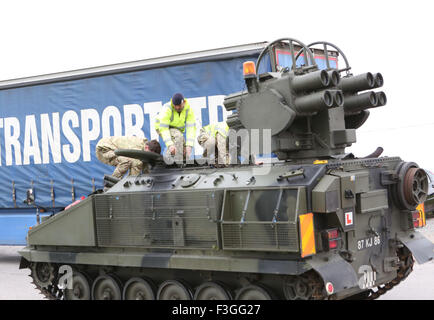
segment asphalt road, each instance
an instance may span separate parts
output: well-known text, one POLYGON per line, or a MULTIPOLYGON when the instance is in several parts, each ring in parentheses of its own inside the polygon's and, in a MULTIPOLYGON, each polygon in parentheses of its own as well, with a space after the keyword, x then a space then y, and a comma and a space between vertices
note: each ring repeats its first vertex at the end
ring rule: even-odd
POLYGON ((0 246, 0 300, 40 300, 45 299, 43 295, 39 294, 31 282, 30 273, 30 269, 19 269, 20 256, 18 255, 17 251, 23 247, 16 246, 0 246))
MULTIPOLYGON (((424 264, 420 265, 415 262, 412 273, 408 277, 407 279, 402 282, 397 286, 379 298, 378 300, 434 300, 434 261, 431 261, 424 264)), ((434 217, 427 220, 427 226, 421 230, 425 237, 434 242, 434 217)))
MULTIPOLYGON (((17 251, 23 247, 13 246, 0 246, 0 300, 41 300, 45 299, 34 287, 31 283, 30 273, 29 269, 19 270, 19 264, 20 258, 17 251)), ((413 271, 406 280, 389 292, 379 298, 379 300, 434 300, 434 261, 421 265, 415 263, 413 271)), ((421 232, 434 243, 434 219, 428 219, 426 228, 421 232)))

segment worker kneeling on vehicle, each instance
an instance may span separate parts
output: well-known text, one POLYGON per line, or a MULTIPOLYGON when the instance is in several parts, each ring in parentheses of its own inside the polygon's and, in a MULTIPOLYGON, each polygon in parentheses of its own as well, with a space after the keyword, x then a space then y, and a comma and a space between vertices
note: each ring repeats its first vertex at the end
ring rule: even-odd
POLYGON ((153 152, 160 154, 161 152, 161 146, 157 140, 148 141, 146 138, 134 136, 117 136, 113 137, 104 137, 97 143, 96 150, 96 155, 99 160, 104 163, 116 167, 112 175, 120 180, 129 169, 129 175, 139 175, 142 171, 145 173, 150 173, 146 164, 144 167, 142 160, 121 156, 117 156, 114 151, 118 149, 128 149, 141 150, 153 152))

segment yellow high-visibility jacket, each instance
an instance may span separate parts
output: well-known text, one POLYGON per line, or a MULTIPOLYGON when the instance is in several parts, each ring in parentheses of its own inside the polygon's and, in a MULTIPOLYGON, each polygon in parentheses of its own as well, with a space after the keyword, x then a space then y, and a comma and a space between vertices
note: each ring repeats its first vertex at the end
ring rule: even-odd
POLYGON ((218 122, 214 124, 210 124, 206 126, 205 125, 202 129, 210 135, 210 136, 215 137, 216 134, 219 133, 225 138, 227 137, 228 132, 229 128, 226 122, 224 121, 222 122, 218 122))
POLYGON ((162 137, 167 147, 168 147, 174 144, 171 138, 171 135, 169 129, 171 128, 175 128, 179 130, 183 133, 186 131, 186 146, 194 146, 195 135, 196 131, 195 120, 195 116, 192 108, 191 108, 187 99, 184 99, 185 103, 184 109, 179 113, 175 110, 173 105, 172 100, 164 105, 163 108, 157 116, 155 122, 155 128, 159 133, 162 137))

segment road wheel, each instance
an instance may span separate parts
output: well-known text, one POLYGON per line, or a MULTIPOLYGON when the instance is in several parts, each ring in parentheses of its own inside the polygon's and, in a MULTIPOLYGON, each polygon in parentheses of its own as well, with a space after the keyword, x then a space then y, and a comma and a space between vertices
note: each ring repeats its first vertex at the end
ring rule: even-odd
POLYGON ((92 292, 93 300, 121 300, 122 296, 121 285, 118 280, 111 276, 107 275, 102 275, 97 277, 94 282, 92 288, 92 292))
POLYGON ((155 287, 150 280, 147 280, 140 278, 135 277, 130 279, 125 285, 123 293, 123 300, 155 300, 155 287))
POLYGON ((175 280, 167 280, 160 285, 157 295, 157 300, 191 300, 192 296, 191 291, 187 285, 179 281, 175 280))
POLYGON ((205 282, 197 288, 194 296, 194 300, 231 300, 231 296, 229 292, 220 284, 215 282, 205 282))
POLYGON ((236 300, 270 300, 272 299, 270 293, 264 287, 256 285, 249 285, 240 289, 236 296, 236 300))
POLYGON ((88 278, 86 275, 75 270, 73 272, 72 285, 72 289, 70 289, 66 288, 64 294, 65 300, 90 300, 91 298, 91 291, 88 278))

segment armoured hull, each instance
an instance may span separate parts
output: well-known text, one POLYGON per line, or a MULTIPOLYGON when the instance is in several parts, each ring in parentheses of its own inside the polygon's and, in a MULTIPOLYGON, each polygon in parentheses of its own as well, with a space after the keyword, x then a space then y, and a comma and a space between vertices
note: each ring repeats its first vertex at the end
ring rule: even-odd
MULTIPOLYGON (((65 264, 88 279, 90 297, 98 298, 98 276, 112 274, 121 292, 130 279, 144 278, 152 285, 154 297, 165 298, 164 283, 171 279, 186 289, 187 297, 201 296, 200 286, 207 282, 219 283, 228 297, 239 298, 261 295, 279 299, 306 298, 345 298, 394 281, 403 267, 399 259, 412 259, 406 248, 408 240, 432 245, 418 233, 408 215, 400 210, 393 200, 395 191, 385 177, 387 173, 396 171, 403 163, 400 158, 381 158, 377 159, 356 159, 316 164, 284 162, 259 166, 236 166, 223 169, 197 168, 155 170, 148 175, 126 177, 106 192, 92 195, 80 203, 48 219, 28 233, 28 246, 20 252, 23 257, 23 266, 29 263, 37 276, 49 263, 53 279, 38 279, 35 283, 43 289, 56 283, 52 280, 59 277, 58 268, 65 264), (309 288, 304 295, 297 293, 296 281, 300 281, 309 288), (339 230, 331 239, 327 232, 333 229, 339 230), (256 289, 250 292, 245 288, 252 287, 256 289), (305 217, 312 218, 306 225, 305 217)), ((124 290, 124 297, 128 296, 128 290, 124 290)))
POLYGON ((345 56, 339 48, 327 42, 317 42, 307 46, 293 38, 274 40, 261 52, 256 63, 246 62, 243 67, 246 90, 226 96, 223 105, 231 113, 227 118, 229 147, 236 152, 232 166, 216 169, 210 165, 166 166, 159 155, 134 150, 115 150, 116 155, 140 159, 154 167, 150 174, 128 177, 118 181, 108 178, 109 191, 95 193, 80 203, 50 218, 31 230, 28 235, 28 245, 22 252, 22 267, 30 267, 36 286, 50 298, 85 299, 238 299, 313 299, 376 298, 405 279, 412 270, 414 257, 421 264, 434 258, 434 245, 416 231, 425 225, 425 213, 418 205, 425 201, 428 191, 428 179, 425 171, 412 162, 405 162, 398 158, 379 158, 382 148, 365 158, 355 158, 344 150, 356 141, 355 131, 367 121, 369 109, 384 106, 387 100, 384 92, 370 91, 384 85, 381 73, 369 73, 353 76, 345 56), (278 66, 276 60, 270 58, 272 72, 256 75, 263 57, 281 47, 286 40, 292 66, 278 66), (252 165, 254 155, 274 153, 280 161, 261 165, 252 165), (315 45, 322 45, 327 69, 319 69, 314 57, 315 45), (329 57, 338 55, 344 59, 346 67, 342 69, 333 68, 329 57), (337 50, 333 56, 328 49, 329 45, 337 50), (258 147, 246 152, 244 146, 258 147), (304 52, 304 63, 297 60, 304 52), (301 48, 296 54, 294 43, 301 48), (247 165, 240 164, 242 158, 247 161, 247 165))

